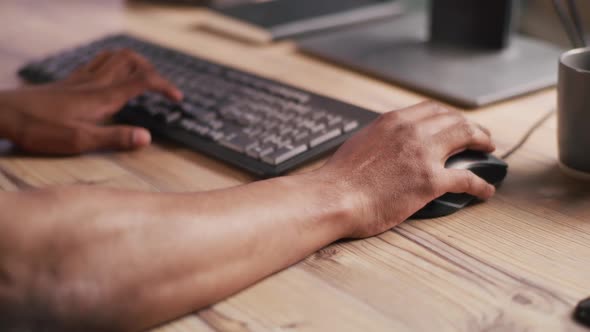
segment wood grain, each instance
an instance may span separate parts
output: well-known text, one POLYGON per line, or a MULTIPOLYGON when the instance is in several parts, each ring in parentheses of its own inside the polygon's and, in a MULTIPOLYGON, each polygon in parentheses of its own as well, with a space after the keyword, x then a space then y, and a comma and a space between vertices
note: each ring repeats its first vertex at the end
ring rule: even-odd
MULTIPOLYGON (((556 125, 554 117, 540 129, 523 148, 509 159, 511 173, 494 199, 449 217, 426 221, 410 221, 391 231, 371 239, 336 243, 311 256, 304 261, 212 307, 158 328, 154 331, 544 331, 582 331, 569 317, 575 303, 590 292, 590 185, 567 178, 557 168, 556 125)), ((0 2, 0 88, 19 84, 13 72, 27 61, 115 31, 125 31, 197 55, 378 111, 383 112, 413 104, 426 98, 415 93, 300 54, 292 43, 284 42, 262 46, 251 45, 198 29, 199 23, 210 18, 206 10, 183 7, 149 5, 116 1, 20 1, 0 2)), ((73 158, 41 158, 4 154, 0 158, 0 189, 13 191, 57 185, 82 184, 160 191, 201 191, 253 182, 252 176, 200 154, 175 146, 157 144, 139 152, 96 154, 73 158)), ((527 128, 555 104, 555 90, 548 90, 468 112, 467 116, 491 128, 501 153, 516 142, 527 128)), ((322 161, 304 167, 301 171, 318 166, 322 161)))

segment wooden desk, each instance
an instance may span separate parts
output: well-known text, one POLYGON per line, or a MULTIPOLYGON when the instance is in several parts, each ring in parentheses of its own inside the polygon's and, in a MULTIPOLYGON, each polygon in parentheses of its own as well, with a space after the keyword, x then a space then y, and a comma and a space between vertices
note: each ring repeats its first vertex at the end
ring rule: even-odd
MULTIPOLYGON (((412 221, 375 238, 332 245, 302 262, 218 304, 160 328, 164 331, 575 331, 582 329, 570 320, 570 314, 577 301, 590 293, 590 186, 564 177, 556 166, 555 118, 537 132, 526 146, 510 159, 510 175, 496 197, 488 203, 472 207, 450 217, 427 221, 412 221)), ((167 45, 379 111, 385 111, 409 105, 424 99, 419 95, 298 54, 291 43, 282 43, 265 47, 255 47, 199 31, 194 26, 207 14, 196 9, 159 8, 138 6, 127 8, 119 1, 41 1, 2 1, 0 5, 0 87, 16 86, 15 70, 27 60, 98 37, 110 31, 125 30, 167 45)), ((252 181, 250 176, 216 161, 179 147, 155 145, 142 151, 130 153, 97 154, 71 158, 0 157, 0 188, 10 190, 72 183, 166 191, 194 191, 231 186, 252 181)), ((555 91, 548 90, 466 114, 492 129, 501 151, 513 144, 534 121, 555 104, 555 91)))

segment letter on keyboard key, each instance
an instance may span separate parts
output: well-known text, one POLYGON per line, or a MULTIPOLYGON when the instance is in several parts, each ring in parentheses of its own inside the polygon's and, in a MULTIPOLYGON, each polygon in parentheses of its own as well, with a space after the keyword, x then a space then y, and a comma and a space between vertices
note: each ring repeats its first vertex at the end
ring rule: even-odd
POLYGON ((329 131, 324 131, 319 133, 312 136, 310 143, 310 147, 312 148, 324 143, 341 135, 342 133, 341 129, 336 128, 329 131))
POLYGON ((283 162, 303 153, 307 151, 307 145, 299 145, 301 146, 293 147, 290 146, 281 148, 277 150, 263 158, 263 161, 269 164, 273 165, 277 165, 283 163, 283 162))

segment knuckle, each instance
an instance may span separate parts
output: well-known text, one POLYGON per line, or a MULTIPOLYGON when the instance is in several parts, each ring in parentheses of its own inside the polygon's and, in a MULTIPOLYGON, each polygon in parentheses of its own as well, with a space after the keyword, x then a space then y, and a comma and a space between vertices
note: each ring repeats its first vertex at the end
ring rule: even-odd
POLYGON ((382 115, 383 119, 386 121, 397 122, 400 118, 400 113, 397 111, 392 111, 382 115))
POLYGON ((449 112, 448 116, 452 118, 456 123, 460 124, 464 124, 468 122, 468 121, 461 113, 457 112, 449 112))
POLYGON ((436 103, 432 106, 434 109, 435 114, 446 114, 451 112, 445 107, 439 103, 436 103))
POLYGON ((113 51, 109 50, 104 50, 106 51, 101 51, 98 55, 94 57, 94 60, 103 60, 112 56, 113 55, 113 51))
POLYGON ((439 108, 440 105, 441 104, 431 99, 428 100, 424 101, 420 104, 420 105, 424 107, 435 108, 439 108))
POLYGON ((475 126, 467 121, 465 119, 465 121, 461 123, 462 129, 466 137, 473 138, 475 137, 477 132, 475 126))
POLYGON ((390 128, 394 127, 397 122, 398 116, 395 112, 391 112, 380 115, 375 122, 376 127, 380 130, 386 131, 392 129, 390 128))
POLYGON ((438 102, 434 100, 427 100, 420 104, 423 107, 428 108, 436 114, 450 113, 449 112, 449 111, 445 106, 438 102))
POLYGON ((461 125, 465 125, 469 124, 469 122, 467 118, 460 113, 452 113, 450 116, 454 117, 457 123, 461 125))
POLYGON ((461 112, 458 110, 451 107, 442 106, 443 108, 446 112, 447 113, 454 115, 457 115, 462 117, 465 118, 465 117, 462 112, 461 112))
POLYGON ((475 125, 486 135, 486 136, 491 137, 491 131, 486 127, 482 125, 478 124, 475 125))
POLYGON ((136 53, 132 50, 128 48, 124 48, 120 50, 119 50, 118 54, 121 56, 129 58, 134 58, 136 53))

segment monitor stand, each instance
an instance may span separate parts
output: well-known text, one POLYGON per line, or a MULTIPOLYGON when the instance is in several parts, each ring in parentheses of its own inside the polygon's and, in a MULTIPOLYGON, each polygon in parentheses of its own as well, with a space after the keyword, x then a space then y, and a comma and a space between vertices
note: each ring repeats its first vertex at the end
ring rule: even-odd
POLYGON ((463 107, 473 108, 556 85, 558 60, 562 50, 551 44, 523 36, 517 35, 512 36, 511 41, 505 48, 497 50, 458 47, 435 44, 430 42, 427 17, 423 14, 412 14, 384 22, 361 26, 300 40, 300 50, 325 59, 342 64, 463 107))

